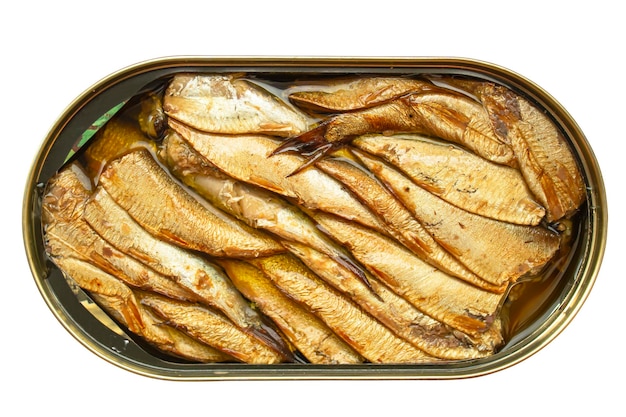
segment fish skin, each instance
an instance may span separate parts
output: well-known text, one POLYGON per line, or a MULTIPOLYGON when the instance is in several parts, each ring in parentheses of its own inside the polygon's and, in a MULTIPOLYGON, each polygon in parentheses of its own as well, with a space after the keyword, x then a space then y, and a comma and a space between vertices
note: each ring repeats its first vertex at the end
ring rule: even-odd
POLYGON ((232 178, 222 173, 199 154, 182 138, 175 132, 171 132, 164 140, 160 153, 173 174, 216 207, 232 215, 252 227, 266 230, 283 239, 302 242, 330 256, 348 266, 365 280, 362 268, 354 260, 350 259, 350 255, 320 231, 310 217, 297 207, 267 190, 232 178))
POLYGON ((536 201, 519 170, 503 165, 495 164, 453 145, 418 135, 398 135, 394 136, 368 135, 354 139, 351 144, 362 150, 382 158, 409 176, 416 184, 447 201, 465 210, 487 217, 516 224, 538 225, 545 216, 545 209, 536 201))
POLYGON ((334 332, 368 360, 373 363, 415 363, 436 362, 438 359, 428 355, 394 334, 386 327, 365 312, 314 274, 297 259, 289 254, 279 254, 273 256, 248 260, 249 262, 259 268, 280 288, 290 297, 306 306, 312 312, 325 322, 334 332))
POLYGON ((425 314, 456 329, 473 336, 477 336, 490 330, 490 326, 497 313, 504 296, 483 290, 445 273, 421 260, 410 251, 392 239, 351 222, 347 222, 337 217, 320 212, 315 214, 314 218, 330 235, 348 248, 359 261, 369 269, 371 273, 425 314))
POLYGON ((83 154, 83 158, 85 162, 84 167, 87 174, 93 178, 98 178, 106 163, 120 155, 140 147, 153 146, 141 130, 138 124, 129 118, 119 115, 114 117, 101 127, 91 139, 83 154))
POLYGON ((44 229, 51 227, 56 222, 63 224, 71 224, 82 217, 85 203, 93 191, 93 185, 82 166, 75 162, 68 165, 55 174, 47 183, 42 198, 42 222, 44 229))
POLYGON ((110 162, 100 176, 99 187, 103 187, 119 205, 123 207, 138 223, 156 237, 185 248, 200 251, 215 256, 254 257, 285 251, 274 239, 260 231, 256 230, 225 214, 218 214, 202 204, 171 178, 146 149, 139 149, 126 154, 110 162), (181 222, 181 217, 187 221, 181 222))
POLYGON ((244 261, 234 260, 223 260, 219 263, 224 268, 236 287, 279 327, 289 340, 312 364, 354 364, 363 362, 363 358, 337 336, 317 317, 280 291, 267 276, 257 268, 244 261))
POLYGON ((449 91, 448 93, 436 93, 414 94, 407 97, 411 107, 418 112, 426 129, 419 133, 423 133, 459 144, 474 152, 478 155, 492 162, 505 165, 515 166, 515 160, 513 151, 494 131, 489 119, 489 115, 482 106, 466 96, 449 91))
POLYGON ((230 362, 236 361, 233 357, 193 338, 169 325, 161 319, 149 308, 140 304, 142 308, 143 319, 147 329, 141 335, 161 350, 182 358, 203 363, 230 362))
POLYGON ((495 285, 486 281, 471 271, 440 246, 412 214, 385 186, 363 167, 358 166, 351 161, 339 158, 327 158, 316 161, 316 166, 342 183, 373 212, 377 214, 379 218, 387 227, 386 232, 404 245, 423 260, 448 273, 489 291, 500 293, 506 291, 506 285, 495 285))
POLYGON ((464 90, 478 98, 488 112, 495 131, 501 139, 512 148, 519 167, 531 190, 548 211, 546 217, 549 222, 557 221, 574 213, 586 199, 585 185, 580 169, 573 153, 560 130, 547 115, 525 98, 509 89, 494 83, 463 79, 445 78, 445 82, 464 90))
POLYGON ((391 100, 410 93, 429 91, 438 88, 429 81, 402 77, 359 77, 353 80, 353 78, 334 80, 320 84, 301 86, 290 89, 288 96, 290 100, 300 107, 326 112, 340 112, 366 108, 391 100))
MULTIPOLYGON (((141 337, 148 343, 161 351, 176 357, 191 361, 203 363, 232 362, 236 361, 234 358, 208 345, 196 340, 184 333, 170 326, 157 316, 147 307, 138 304, 137 306, 140 310, 144 324, 142 328, 132 332, 141 337)), ((124 325, 127 326, 120 312, 116 309, 115 300, 108 296, 93 293, 92 297, 97 304, 112 317, 124 325)))
POLYGON ((74 163, 61 171, 49 181, 42 200, 42 223, 44 227, 46 251, 53 261, 60 257, 71 257, 89 262, 133 287, 157 292, 174 298, 198 302, 198 296, 179 285, 171 279, 158 273, 135 259, 123 253, 100 237, 83 218, 84 207, 91 195, 90 184, 85 183, 87 179, 82 169, 74 163))
POLYGON ((324 156, 348 143, 356 137, 368 134, 380 133, 388 135, 400 133, 415 133, 438 137, 461 145, 482 157, 495 163, 514 166, 516 162, 512 149, 495 134, 489 119, 489 115, 480 104, 468 97, 450 90, 445 93, 431 92, 409 94, 372 107, 338 114, 323 120, 318 126, 284 141, 272 154, 296 153, 307 156, 308 160, 293 172, 299 172, 324 156))
POLYGON ((288 249, 323 280, 347 296, 400 337, 432 356, 448 360, 461 360, 485 357, 493 353, 495 348, 500 344, 502 340, 477 340, 469 336, 453 330, 421 312, 403 298, 395 293, 373 276, 368 277, 374 291, 379 296, 375 296, 369 291, 364 290, 358 278, 351 272, 330 258, 304 245, 289 242, 285 244, 288 249))
POLYGON ((133 220, 131 216, 110 197, 104 188, 98 187, 85 207, 84 214, 85 219, 100 236, 121 251, 131 256, 162 274, 171 278, 185 288, 198 296, 206 304, 222 312, 241 328, 263 329, 262 319, 248 304, 222 270, 216 265, 199 256, 154 237, 133 220))
POLYGON ((173 300, 153 293, 145 293, 140 297, 140 302, 151 309, 168 324, 186 333, 195 339, 199 340, 241 361, 252 364, 274 364, 283 362, 283 356, 241 329, 233 324, 223 316, 202 305, 173 300))
POLYGON ((307 117, 274 95, 238 75, 230 74, 176 74, 166 89, 163 99, 163 109, 168 116, 202 131, 227 134, 264 134, 280 136, 291 136, 305 130, 308 122, 307 117))
POLYGON ((228 356, 190 338, 174 329, 165 327, 148 311, 140 304, 131 288, 115 277, 88 262, 70 257, 65 256, 56 258, 55 261, 61 270, 70 277, 83 289, 89 292, 98 305, 132 332, 142 337, 150 344, 165 352, 187 359, 205 362, 221 362, 233 359, 228 356))
POLYGON ((545 265, 554 255, 561 245, 559 235, 541 226, 528 226, 511 224, 487 218, 459 209, 418 186, 401 173, 382 161, 363 153, 358 153, 359 157, 372 172, 386 184, 433 236, 444 247, 461 262, 483 279, 496 285, 502 285, 515 281, 527 273, 531 274, 545 265))
POLYGON ((338 182, 314 167, 310 168, 295 175, 289 175, 304 162, 300 156, 285 154, 267 158, 280 143, 264 136, 237 135, 229 136, 207 134, 170 120, 170 126, 187 141, 202 156, 232 178, 261 187, 288 198, 307 209, 327 211, 345 218, 379 230, 384 231, 384 227, 375 215, 365 207, 338 182))
POLYGON ((118 312, 120 317, 129 330, 135 333, 140 334, 145 325, 140 309, 131 289, 120 281, 120 280, 88 262, 68 256, 60 256, 55 259, 55 264, 81 288, 88 292, 108 297, 112 309, 118 312))

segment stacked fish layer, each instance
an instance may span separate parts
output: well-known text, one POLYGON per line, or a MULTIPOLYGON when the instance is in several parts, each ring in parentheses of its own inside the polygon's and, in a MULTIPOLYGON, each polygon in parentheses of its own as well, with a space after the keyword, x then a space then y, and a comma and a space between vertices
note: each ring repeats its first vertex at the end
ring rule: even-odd
POLYGON ((129 110, 108 122, 78 160, 63 168, 48 184, 42 203, 46 248, 51 259, 121 325, 155 347, 174 356, 197 362, 241 362, 266 364, 297 361, 320 364, 383 363, 424 363, 473 359, 493 355, 504 343, 501 309, 512 283, 539 274, 560 250, 564 234, 558 223, 574 214, 584 200, 584 185, 573 154, 556 126, 536 107, 510 90, 483 81, 440 77, 434 82, 409 78, 366 77, 306 85, 297 84, 274 95, 241 75, 180 74, 171 79, 161 95, 144 100, 139 116, 129 110), (146 115, 146 111, 160 115, 158 123, 146 115))

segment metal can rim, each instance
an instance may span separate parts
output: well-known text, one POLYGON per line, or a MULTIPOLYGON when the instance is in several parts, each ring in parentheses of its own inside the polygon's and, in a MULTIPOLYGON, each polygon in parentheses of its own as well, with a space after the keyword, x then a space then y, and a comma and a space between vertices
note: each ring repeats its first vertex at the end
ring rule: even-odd
POLYGON ((126 370, 149 377, 174 380, 250 379, 442 379, 474 377, 499 371, 519 363, 542 349, 563 331, 579 311, 593 287, 605 252, 608 221, 606 193, 600 168, 590 145, 577 123, 555 98, 529 79, 498 65, 473 59, 452 57, 284 57, 172 56, 137 63, 122 69, 102 79, 86 90, 65 109, 44 140, 35 158, 27 179, 23 200, 22 225, 25 248, 30 268, 38 288, 48 306, 59 321, 74 338, 99 357, 126 370), (417 71, 439 73, 472 74, 516 88, 537 102, 558 122, 571 143, 580 161, 587 188, 587 204, 588 228, 583 253, 583 259, 571 286, 563 296, 556 312, 549 317, 529 335, 502 354, 498 353, 490 358, 442 366, 406 365, 329 366, 309 365, 291 365, 251 366, 247 365, 164 368, 130 359, 118 353, 114 347, 104 345, 96 340, 85 327, 75 322, 48 281, 50 266, 43 255, 41 224, 38 214, 38 189, 59 165, 58 156, 54 156, 55 147, 68 145, 56 143, 59 136, 65 129, 71 129, 74 116, 96 100, 102 101, 94 112, 110 107, 123 96, 132 96, 145 84, 145 80, 185 70, 208 71, 303 71, 396 73, 417 71))

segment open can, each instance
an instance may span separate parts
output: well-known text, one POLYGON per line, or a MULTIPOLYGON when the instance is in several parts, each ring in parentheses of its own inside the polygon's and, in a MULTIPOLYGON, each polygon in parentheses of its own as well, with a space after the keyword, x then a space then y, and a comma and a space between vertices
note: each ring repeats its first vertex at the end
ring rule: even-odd
POLYGON ((46 303, 65 329, 94 354, 128 371, 147 376, 171 380, 280 379, 442 379, 475 377, 508 368, 531 356, 551 341, 569 324, 581 307, 592 288, 599 270, 605 247, 607 228, 607 212, 605 190, 599 166, 583 133, 567 111, 549 94, 531 81, 509 70, 490 63, 458 58, 378 58, 170 57, 139 63, 112 74, 89 88, 65 110, 44 140, 33 164, 26 186, 23 208, 23 230, 25 247, 34 279, 46 303), (284 363, 268 365, 253 365, 242 363, 194 363, 169 357, 147 346, 105 314, 86 292, 71 284, 49 258, 45 247, 42 220, 42 195, 46 183, 89 142, 95 132, 127 103, 142 94, 163 89, 166 82, 178 73, 244 74, 273 85, 284 86, 295 80, 325 80, 346 77, 413 77, 466 76, 503 86, 521 95, 543 111, 558 127, 577 161, 584 183, 585 201, 577 211, 575 238, 553 281, 539 283, 542 292, 537 296, 532 311, 524 311, 514 331, 508 334, 504 344, 492 355, 476 359, 410 364, 374 364, 326 365, 306 363, 284 363))

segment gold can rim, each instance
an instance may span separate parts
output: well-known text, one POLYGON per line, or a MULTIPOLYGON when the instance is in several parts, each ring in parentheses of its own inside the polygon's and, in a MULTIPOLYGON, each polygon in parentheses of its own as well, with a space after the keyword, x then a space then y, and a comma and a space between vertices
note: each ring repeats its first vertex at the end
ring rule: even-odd
POLYGON ((126 370, 145 376, 171 380, 260 379, 454 379, 481 376, 508 368, 532 356, 558 336, 577 314, 593 288, 605 252, 608 221, 606 193, 600 168, 590 145, 577 123, 557 100, 535 83, 519 74, 498 65, 473 59, 452 57, 295 57, 276 56, 242 57, 172 56, 137 63, 109 75, 88 88, 65 109, 44 140, 35 158, 28 176, 23 199, 22 226, 26 254, 35 283, 51 311, 68 332, 88 349, 101 358, 126 370), (72 143, 59 137, 72 137, 83 128, 86 122, 137 93, 151 81, 178 71, 210 71, 238 72, 286 72, 339 74, 368 72, 377 74, 424 73, 450 73, 476 76, 517 89, 546 110, 564 132, 578 157, 587 188, 586 225, 580 249, 580 258, 574 275, 550 313, 528 333, 508 343, 506 348, 487 358, 441 365, 343 365, 339 366, 300 364, 269 365, 223 364, 199 365, 176 364, 172 366, 143 351, 122 335, 106 334, 108 344, 101 341, 91 328, 102 326, 95 318, 82 314, 80 300, 71 305, 63 301, 74 294, 46 258, 43 248, 39 201, 41 187, 60 166, 72 143), (78 122, 77 115, 82 117, 82 125, 78 122))

